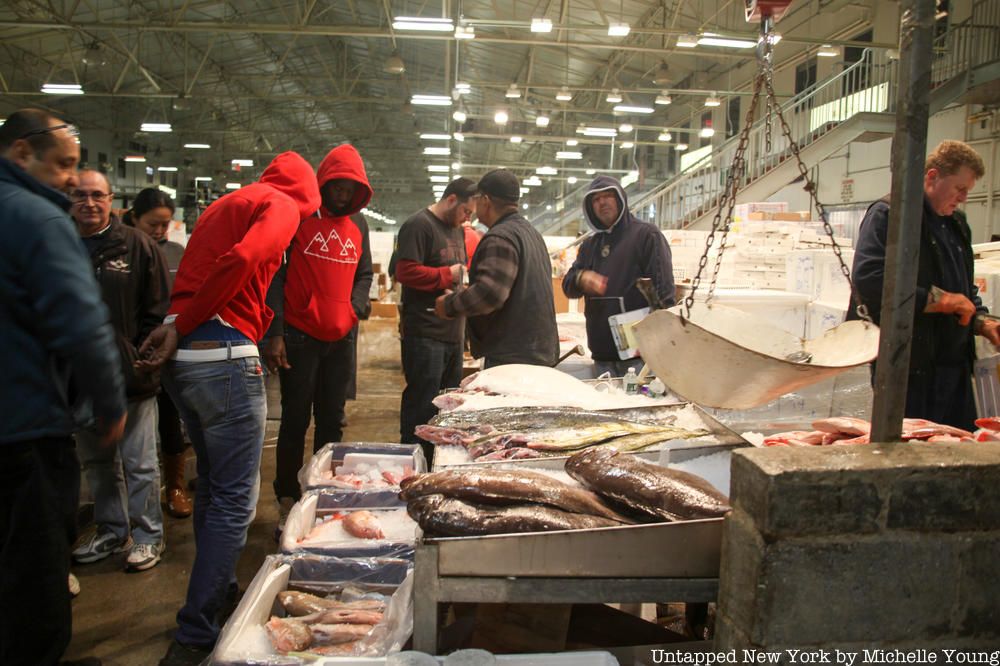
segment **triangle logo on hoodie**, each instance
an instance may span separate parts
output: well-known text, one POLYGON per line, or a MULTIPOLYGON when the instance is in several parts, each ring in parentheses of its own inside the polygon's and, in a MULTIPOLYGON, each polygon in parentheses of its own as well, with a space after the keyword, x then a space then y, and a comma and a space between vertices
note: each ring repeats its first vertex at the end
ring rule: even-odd
POLYGON ((353 241, 349 237, 346 241, 342 241, 336 230, 331 230, 328 236, 324 237, 321 233, 317 233, 304 250, 304 254, 324 260, 348 264, 358 264, 358 251, 353 241))

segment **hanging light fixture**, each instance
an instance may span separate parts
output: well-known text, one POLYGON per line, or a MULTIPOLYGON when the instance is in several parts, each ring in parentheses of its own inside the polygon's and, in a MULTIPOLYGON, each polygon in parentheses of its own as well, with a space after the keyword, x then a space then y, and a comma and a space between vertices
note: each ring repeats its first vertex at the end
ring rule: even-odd
POLYGON ((704 106, 707 107, 717 107, 721 105, 721 100, 714 93, 705 99, 704 106))
POLYGON ((521 96, 521 92, 516 84, 512 82, 505 93, 505 97, 509 99, 519 99, 521 96))
POLYGON ((656 69, 653 75, 652 81, 655 86, 662 87, 669 85, 670 81, 669 67, 665 61, 662 61, 656 69))
POLYGON ((494 119, 495 123, 499 125, 504 125, 508 122, 509 118, 508 114, 505 109, 500 109, 495 112, 494 119))
POLYGON ((658 135, 658 141, 667 142, 672 141, 672 135, 669 131, 665 130, 658 135))
POLYGON ((387 73, 398 75, 403 74, 406 69, 404 62, 399 54, 398 50, 394 50, 390 56, 386 60, 383 66, 383 71, 387 73))
POLYGON ((606 102, 616 104, 623 102, 623 99, 618 88, 613 88, 610 93, 606 96, 606 102))
POLYGON ((619 132, 624 134, 632 132, 634 128, 631 124, 626 122, 627 123, 622 123, 619 127, 619 132))
POLYGON ((536 117, 535 122, 536 126, 542 128, 547 127, 550 123, 550 117, 544 114, 541 114, 536 117))
POLYGON ((572 100, 572 93, 569 91, 568 86, 563 85, 557 93, 556 98, 557 101, 563 101, 563 102, 572 100))
POLYGON ((532 18, 530 29, 532 33, 547 33, 552 31, 553 25, 551 19, 543 18, 532 18))
POLYGON ((829 44, 823 44, 817 51, 816 55, 820 57, 836 57, 840 55, 839 49, 829 44))
POLYGON ((654 103, 657 105, 668 105, 672 104, 672 99, 670 95, 665 91, 663 91, 655 98, 654 103))
POLYGON ((453 119, 454 120, 459 123, 465 123, 467 119, 467 114, 461 106, 455 110, 452 115, 453 119))

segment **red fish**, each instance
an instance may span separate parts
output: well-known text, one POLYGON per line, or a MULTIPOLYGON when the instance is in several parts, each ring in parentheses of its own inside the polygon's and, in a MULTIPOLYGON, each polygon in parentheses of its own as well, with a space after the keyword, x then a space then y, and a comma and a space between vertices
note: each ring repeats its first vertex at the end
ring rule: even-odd
POLYGON ((273 647, 280 652, 300 651, 312 645, 313 637, 311 629, 300 620, 273 616, 269 622, 265 625, 273 647))
POLYGON ((344 520, 343 525, 345 530, 350 534, 356 537, 364 539, 384 539, 385 537, 378 520, 375 515, 368 511, 353 511, 344 520))

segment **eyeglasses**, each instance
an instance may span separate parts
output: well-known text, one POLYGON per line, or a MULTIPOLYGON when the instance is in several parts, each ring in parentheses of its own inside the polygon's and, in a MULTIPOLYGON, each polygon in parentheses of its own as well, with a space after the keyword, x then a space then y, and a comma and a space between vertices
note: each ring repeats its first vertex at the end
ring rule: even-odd
POLYGON ((79 137, 79 131, 77 127, 71 124, 59 124, 43 128, 36 129, 27 132, 18 137, 18 140, 29 138, 33 136, 38 136, 64 129, 73 137, 79 137))
POLYGON ((89 199, 91 199, 96 203, 101 203, 106 201, 110 201, 113 197, 113 193, 74 191, 69 194, 70 200, 75 203, 81 203, 85 202, 89 199))

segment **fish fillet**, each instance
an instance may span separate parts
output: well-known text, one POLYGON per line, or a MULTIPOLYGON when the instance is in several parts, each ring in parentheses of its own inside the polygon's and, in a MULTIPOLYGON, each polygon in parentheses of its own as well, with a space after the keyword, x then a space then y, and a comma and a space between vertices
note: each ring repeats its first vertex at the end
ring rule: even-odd
POLYGON ((599 516, 620 522, 629 522, 628 519, 609 508, 594 493, 562 482, 548 475, 528 470, 505 470, 480 468, 473 470, 445 470, 411 477, 403 482, 400 498, 408 501, 426 495, 439 494, 483 504, 509 504, 530 502, 549 505, 569 512, 599 516))
POLYGON ((418 497, 408 502, 407 510, 427 533, 442 536, 476 536, 481 535, 598 528, 620 526, 619 522, 596 516, 568 512, 546 506, 525 504, 498 508, 475 504, 437 494, 418 497))
POLYGON ((663 467, 607 448, 597 448, 578 453, 567 460, 565 467, 570 476, 604 497, 627 506, 634 511, 657 521, 667 521, 719 517, 731 510, 727 498, 701 477, 684 471, 663 467))

